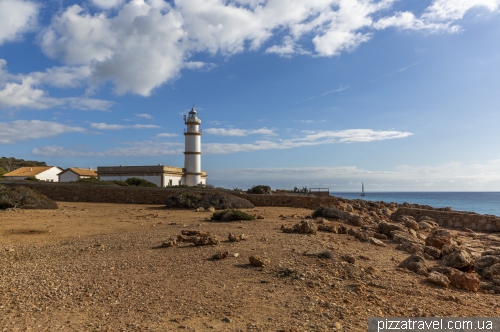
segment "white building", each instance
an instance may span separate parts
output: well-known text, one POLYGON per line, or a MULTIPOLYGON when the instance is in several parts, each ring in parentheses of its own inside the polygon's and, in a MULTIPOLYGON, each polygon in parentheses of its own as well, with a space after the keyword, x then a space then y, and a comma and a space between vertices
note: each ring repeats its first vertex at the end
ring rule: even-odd
POLYGON ((185 137, 184 168, 160 165, 156 166, 99 166, 97 169, 98 178, 102 181, 108 181, 119 180, 124 181, 132 177, 143 179, 156 184, 157 186, 164 187, 180 185, 194 186, 199 185, 206 185, 207 172, 201 170, 201 137, 202 133, 200 128, 201 120, 197 117, 197 113, 193 106, 187 117, 184 115, 184 122, 186 126, 184 133, 185 137))
POLYGON ((58 175, 61 171, 61 169, 57 167, 53 166, 35 166, 31 167, 30 166, 26 167, 22 167, 11 172, 4 174, 3 178, 7 180, 23 180, 29 177, 34 177, 39 180, 51 182, 58 182, 59 180, 58 175))
POLYGON ((70 182, 77 181, 84 178, 97 178, 97 174, 95 170, 91 169, 92 168, 87 169, 72 167, 74 168, 68 168, 58 174, 59 182, 70 182))

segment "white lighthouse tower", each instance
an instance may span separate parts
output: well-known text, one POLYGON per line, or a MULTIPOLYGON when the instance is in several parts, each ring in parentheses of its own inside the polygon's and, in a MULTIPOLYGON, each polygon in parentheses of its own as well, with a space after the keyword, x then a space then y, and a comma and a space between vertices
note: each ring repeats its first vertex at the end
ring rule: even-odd
POLYGON ((184 174, 185 178, 185 185, 190 186, 195 186, 202 183, 201 158, 201 137, 202 133, 199 127, 201 124, 201 119, 197 118, 197 113, 193 105, 187 117, 184 114, 184 120, 187 128, 184 133, 185 137, 185 159, 184 166, 185 170, 184 174))

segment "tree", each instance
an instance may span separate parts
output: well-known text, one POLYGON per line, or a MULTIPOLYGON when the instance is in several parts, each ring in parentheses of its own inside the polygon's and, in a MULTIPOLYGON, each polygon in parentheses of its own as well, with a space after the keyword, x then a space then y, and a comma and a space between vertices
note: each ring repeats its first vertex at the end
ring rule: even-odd
POLYGON ((0 160, 0 167, 2 167, 8 172, 10 172, 22 167, 31 166, 47 166, 45 162, 36 161, 32 160, 17 159, 13 157, 1 157, 0 160))

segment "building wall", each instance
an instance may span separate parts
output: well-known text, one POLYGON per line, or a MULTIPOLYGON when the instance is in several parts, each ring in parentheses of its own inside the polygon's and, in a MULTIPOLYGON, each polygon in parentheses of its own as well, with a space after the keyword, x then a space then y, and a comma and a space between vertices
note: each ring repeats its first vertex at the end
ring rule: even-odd
POLYGON ((59 176, 59 181, 62 182, 67 182, 76 181, 79 179, 78 176, 78 175, 71 171, 67 171, 65 172, 59 176))
POLYGON ((58 182, 59 180, 58 174, 62 171, 60 169, 56 167, 53 167, 35 176, 37 179, 46 181, 51 182, 58 182))
POLYGON ((124 181, 128 179, 133 177, 137 178, 144 179, 155 184, 160 187, 161 187, 162 183, 161 182, 162 178, 161 175, 146 176, 140 175, 114 175, 116 176, 108 175, 100 175, 99 178, 102 181, 115 181, 113 180, 124 181))
POLYGON ((183 177, 179 176, 175 176, 165 175, 164 178, 164 185, 165 187, 169 186, 169 182, 171 179, 172 183, 172 186, 176 186, 184 183, 183 181, 183 177), (181 183, 178 182, 181 181, 181 183))

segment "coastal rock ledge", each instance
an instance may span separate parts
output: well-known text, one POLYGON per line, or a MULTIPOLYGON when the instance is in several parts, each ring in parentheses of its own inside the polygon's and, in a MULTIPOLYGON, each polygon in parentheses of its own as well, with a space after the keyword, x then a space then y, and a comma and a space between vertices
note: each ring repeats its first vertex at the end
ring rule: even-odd
POLYGON ((438 226, 459 229, 465 229, 467 228, 475 231, 490 232, 500 232, 500 217, 489 215, 483 215, 470 212, 446 211, 399 207, 391 216, 392 220, 397 221, 400 216, 411 216, 418 220, 423 216, 429 217, 439 224, 438 226))

